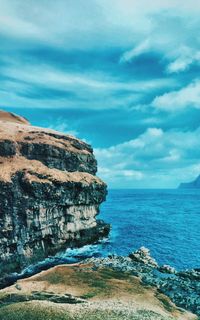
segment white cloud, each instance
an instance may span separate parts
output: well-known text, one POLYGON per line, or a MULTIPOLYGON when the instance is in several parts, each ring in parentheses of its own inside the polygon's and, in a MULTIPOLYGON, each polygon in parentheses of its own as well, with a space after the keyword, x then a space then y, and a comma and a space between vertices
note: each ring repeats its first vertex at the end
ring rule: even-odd
POLYGON ((157 97, 153 100, 152 104, 155 108, 168 111, 174 111, 181 110, 188 107, 190 108, 193 107, 199 109, 200 107, 200 80, 196 80, 187 86, 179 90, 169 92, 157 97))
MULTIPOLYGON (((190 68, 192 64, 199 63, 200 59, 199 44, 199 38, 195 36, 198 32, 199 26, 199 20, 200 6, 191 1, 184 4, 177 0, 173 1, 153 1, 153 4, 151 3, 146 4, 145 1, 140 1, 141 4, 136 4, 134 0, 130 6, 130 12, 135 5, 135 13, 137 12, 143 23, 148 26, 147 30, 137 30, 136 34, 133 31, 133 39, 131 47, 127 42, 128 49, 126 48, 120 58, 120 63, 126 63, 130 62, 142 54, 149 52, 153 52, 160 55, 160 61, 166 63, 166 73, 176 73, 184 71, 190 68)), ((141 25, 136 19, 136 26, 141 25)))
MULTIPOLYGON (((84 1, 78 0, 74 1, 70 0, 59 0, 55 1, 51 0, 42 0, 35 2, 34 0, 24 1, 13 0, 12 2, 0 0, 0 5, 1 9, 0 16, 0 32, 9 36, 15 37, 20 40, 26 39, 29 43, 38 39, 41 42, 49 43, 50 45, 63 46, 67 49, 88 49, 88 48, 112 46, 120 45, 125 46, 133 41, 133 34, 138 26, 138 31, 146 30, 148 26, 140 20, 147 21, 146 17, 137 17, 139 10, 134 8, 136 4, 134 1, 123 1, 114 0, 106 1, 92 0, 84 1), (135 25, 136 19, 138 23, 135 25)), ((27 42, 21 42, 19 45, 26 47, 27 42)))
POLYGON ((59 68, 43 64, 39 66, 35 64, 30 65, 29 63, 14 62, 7 58, 5 65, 1 67, 1 74, 4 78, 1 83, 0 96, 1 94, 1 104, 8 105, 12 105, 16 107, 25 105, 27 107, 53 107, 57 106, 62 108, 67 107, 79 108, 86 105, 89 108, 95 109, 116 108, 126 108, 132 105, 137 106, 141 98, 148 92, 162 88, 174 88, 178 84, 172 79, 133 80, 134 78, 123 82, 119 79, 109 74, 95 70, 92 72, 85 70, 84 72, 76 71, 66 71, 59 68), (53 89, 66 93, 66 96, 62 95, 53 96, 53 89), (37 96, 37 90, 44 90, 44 94, 37 96), (52 95, 50 99, 45 90, 52 91, 52 95), (117 96, 120 91, 124 92, 123 96, 117 96), (30 94, 32 90, 36 93, 36 97, 30 94), (67 95, 68 92, 73 96, 67 95))
POLYGON ((35 84, 41 84, 44 86, 48 86, 56 88, 69 88, 69 86, 73 86, 77 88, 77 86, 83 87, 90 88, 94 90, 124 90, 136 92, 142 92, 147 90, 158 89, 165 87, 169 87, 168 88, 176 86, 176 81, 172 79, 166 79, 160 78, 149 80, 135 80, 134 78, 129 81, 123 82, 111 75, 100 72, 94 70, 92 73, 88 72, 73 72, 63 71, 58 68, 46 65, 40 65, 39 69, 37 65, 24 65, 20 63, 18 64, 9 63, 11 61, 7 61, 9 65, 1 68, 1 73, 15 80, 25 81, 26 83, 35 84))
POLYGON ((0 5, 1 9, 0 16, 0 32, 19 39, 26 39, 26 41, 17 44, 26 47, 28 42, 38 39, 40 43, 47 43, 54 45, 65 47, 66 49, 75 48, 83 49, 90 48, 101 48, 117 46, 123 47, 128 52, 133 46, 138 48, 134 54, 139 54, 140 50, 144 49, 145 45, 141 39, 149 38, 151 43, 160 45, 164 39, 163 44, 171 42, 172 49, 178 38, 187 40, 189 32, 192 32, 191 27, 198 28, 199 23, 195 24, 195 17, 199 17, 200 6, 195 0, 191 0, 184 3, 180 0, 156 0, 147 3, 147 0, 90 0, 84 1, 80 0, 72 1, 59 0, 55 1, 51 0, 43 0, 37 1, 31 0, 25 1, 14 0, 10 1, 0 0, 0 5), (166 28, 165 24, 158 19, 163 13, 164 11, 169 15, 176 15, 177 20, 181 17, 188 17, 188 21, 193 16, 193 25, 191 24, 183 30, 171 28, 166 28), (158 25, 155 21, 159 21, 158 25))
POLYGON ((48 124, 48 128, 51 129, 58 131, 62 133, 71 135, 77 137, 78 137, 79 134, 77 130, 73 130, 67 122, 62 118, 58 118, 57 120, 53 122, 48 124))
POLYGON ((200 171, 199 161, 200 153, 199 143, 200 135, 200 128, 195 131, 191 131, 185 132, 172 130, 170 131, 164 131, 158 128, 150 128, 135 139, 116 145, 106 149, 96 149, 95 152, 100 168, 98 174, 106 181, 107 181, 110 187, 114 187, 117 185, 120 187, 152 187, 176 187, 179 182, 183 180, 184 181, 194 178, 200 171))
MULTIPOLYGON (((180 35, 180 37, 176 34, 174 35, 172 30, 169 29, 162 33, 159 29, 157 31, 158 25, 152 33, 151 37, 148 36, 144 41, 140 42, 136 42, 136 45, 132 48, 124 52, 121 56, 119 60, 120 63, 128 63, 130 62, 139 56, 145 53, 151 52, 158 53, 161 55, 160 61, 165 60, 166 66, 166 73, 169 74, 182 72, 189 69, 193 63, 200 64, 200 58, 199 43, 194 41, 189 43, 188 39, 180 35)), ((197 26, 194 26, 193 32, 197 32, 197 26)), ((169 16, 169 25, 171 19, 169 16)), ((190 34, 188 31, 188 36, 190 34)))
MULTIPOLYGON (((108 50, 113 47, 121 48, 123 54, 119 58, 121 63, 126 63, 143 53, 151 50, 160 53, 167 66, 166 70, 169 74, 186 70, 194 63, 199 63, 200 56, 199 47, 199 39, 195 36, 199 28, 199 18, 200 6, 193 1, 184 4, 178 0, 155 0, 147 5, 146 0, 137 1, 133 0, 90 0, 86 1, 42 0, 37 3, 33 0, 25 1, 13 0, 12 2, 0 0, 1 11, 0 16, 0 34, 9 38, 2 45, 0 50, 6 50, 7 56, 7 46, 16 53, 20 46, 26 50, 33 47, 38 48, 44 44, 67 51, 74 49, 79 49, 83 51, 92 50, 108 50)), ((1 74, 5 79, 10 78, 10 80, 3 80, 1 84, 1 103, 5 105, 39 107, 82 107, 85 100, 89 107, 97 109, 110 106, 116 108, 130 107, 139 108, 147 92, 165 87, 166 92, 173 88, 172 95, 177 88, 177 80, 172 78, 145 80, 145 75, 142 81, 135 80, 134 72, 123 81, 120 77, 111 76, 110 70, 101 72, 98 70, 78 72, 67 72, 43 64, 33 65, 32 59, 18 62, 18 55, 16 54, 15 66, 13 55, 11 60, 4 58, 5 66, 1 66, 1 74), (72 90, 82 101, 71 101, 69 97, 55 100, 44 97, 42 102, 39 98, 33 100, 27 96, 23 96, 23 92, 29 91, 28 86, 41 86, 45 88, 61 90, 72 90), (114 96, 120 90, 129 92, 126 97, 119 98, 114 96), (24 84, 24 90, 21 85, 17 81, 24 84)), ((154 102, 159 108, 173 108, 172 106, 164 107, 159 106, 166 97, 157 97, 154 102)), ((113 73, 117 75, 118 67, 116 59, 116 68, 113 73)), ((195 100, 195 95, 187 100, 195 100)))
POLYGON ((143 173, 139 171, 133 170, 119 170, 118 168, 112 169, 107 168, 103 167, 99 167, 98 170, 98 174, 101 176, 103 176, 105 181, 111 180, 110 179, 112 175, 113 181, 113 182, 119 179, 123 179, 127 181, 132 181, 133 179, 137 181, 138 181, 142 180, 143 176, 143 173))
POLYGON ((22 8, 19 2, 20 1, 13 0, 12 3, 8 1, 0 0, 0 5, 1 9, 0 14, 0 30, 1 34, 13 37, 14 38, 15 37, 23 39, 28 39, 28 38, 41 40, 44 36, 43 32, 38 24, 34 20, 34 10, 33 6, 30 6, 30 11, 23 15, 22 12, 22 8))
POLYGON ((172 61, 167 67, 167 72, 170 73, 176 73, 187 70, 193 63, 199 63, 200 61, 200 51, 197 49, 191 47, 185 46, 181 46, 180 48, 176 48, 176 50, 172 51, 171 55, 170 53, 170 59, 171 57, 172 61))
POLYGON ((149 38, 144 41, 134 48, 123 53, 123 54, 120 59, 120 63, 129 62, 135 58, 136 57, 148 51, 149 51, 150 47, 151 47, 149 38))

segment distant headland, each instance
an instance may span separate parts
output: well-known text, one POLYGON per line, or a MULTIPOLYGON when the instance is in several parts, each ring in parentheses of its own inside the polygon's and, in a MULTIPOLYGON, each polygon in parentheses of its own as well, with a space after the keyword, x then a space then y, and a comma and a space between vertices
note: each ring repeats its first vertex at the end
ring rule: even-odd
POLYGON ((191 182, 185 183, 181 183, 178 188, 181 189, 200 189, 200 174, 196 179, 191 182))

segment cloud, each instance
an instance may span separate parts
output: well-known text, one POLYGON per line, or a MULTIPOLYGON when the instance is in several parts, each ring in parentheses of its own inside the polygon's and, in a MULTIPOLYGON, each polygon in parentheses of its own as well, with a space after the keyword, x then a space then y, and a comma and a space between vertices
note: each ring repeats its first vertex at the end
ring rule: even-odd
POLYGON ((65 134, 71 135, 77 137, 79 136, 79 133, 75 130, 73 130, 71 126, 61 117, 57 119, 55 119, 57 120, 53 122, 48 124, 48 128, 51 129, 58 131, 65 134))
POLYGON ((12 5, 8 2, 1 0, 0 3, 1 8, 0 19, 0 31, 1 35, 7 36, 9 37, 23 39, 27 39, 31 37, 33 39, 41 39, 42 31, 38 24, 33 21, 34 11, 35 11, 33 7, 32 8, 31 12, 27 15, 23 15, 22 8, 19 2, 20 1, 12 1, 12 5), (32 15, 31 19, 28 18, 28 16, 32 15))
POLYGON ((119 170, 118 168, 114 169, 110 169, 103 167, 99 167, 98 170, 98 174, 101 176, 103 176, 105 181, 109 181, 112 175, 113 179, 112 180, 113 186, 115 182, 119 183, 120 180, 122 180, 126 183, 124 185, 129 182, 142 180, 143 176, 143 173, 139 171, 133 170, 119 170))
POLYGON ((149 29, 144 32, 140 31, 140 37, 134 37, 132 46, 125 50, 120 57, 120 63, 129 63, 138 59, 141 55, 153 53, 158 56, 159 61, 164 67, 166 73, 170 74, 183 72, 189 69, 194 65, 199 65, 200 56, 199 49, 199 39, 193 35, 198 34, 198 29, 199 21, 198 14, 200 10, 199 6, 197 7, 192 7, 192 4, 185 5, 180 5, 180 1, 169 2, 163 1, 163 4, 157 2, 157 7, 149 5, 144 9, 143 18, 150 19, 149 29))
POLYGON ((200 85, 199 74, 200 70, 199 29, 200 4, 194 0, 189 1, 175 0, 156 0, 149 2, 145 0, 86 0, 56 0, 14 0, 10 1, 0 0, 0 104, 2 108, 13 109, 33 119, 33 123, 72 133, 92 142, 95 147, 100 166, 100 174, 113 186, 175 186, 180 178, 190 177, 199 170, 198 162, 199 152, 198 142, 199 138, 200 96, 200 85))
POLYGON ((169 92, 157 97, 153 100, 152 105, 156 108, 163 110, 170 111, 175 111, 180 110, 186 108, 191 108, 191 107, 199 109, 200 107, 200 80, 196 80, 187 86, 179 90, 169 92))
POLYGON ((181 46, 181 48, 178 48, 176 51, 172 56, 172 59, 174 55, 174 59, 167 67, 167 72, 170 73, 176 73, 184 71, 189 69, 189 68, 192 64, 197 63, 197 65, 200 61, 200 52, 198 49, 196 50, 187 46, 181 46))
POLYGON ((197 5, 194 11, 192 5, 180 5, 180 1, 156 1, 146 6, 144 0, 139 3, 134 0, 116 1, 95 0, 83 1, 42 0, 38 3, 32 0, 24 1, 13 0, 12 3, 0 0, 1 9, 0 16, 0 37, 2 45, 0 51, 1 90, 0 92, 1 104, 7 106, 44 107, 74 108, 78 107, 96 109, 105 108, 134 108, 145 105, 150 99, 149 95, 153 95, 151 100, 165 91, 176 90, 180 79, 169 77, 172 73, 184 70, 197 61, 199 53, 195 51, 199 44, 191 34, 195 34, 199 24, 195 17, 198 10, 197 5), (189 25, 187 15, 193 16, 193 23, 189 25), (178 16, 173 13, 176 8, 180 9, 178 16), (145 52, 146 56, 137 61, 145 52), (174 48, 179 48, 178 54, 174 48), (168 71, 164 75, 163 69, 168 71))
POLYGON ((144 40, 144 41, 134 48, 123 53, 123 54, 120 59, 120 63, 129 62, 140 55, 148 51, 149 51, 150 47, 150 40, 148 39, 144 40))
MULTIPOLYGON (((0 3, 1 8, 0 19, 1 23, 0 28, 0 32, 6 36, 19 40, 18 47, 25 47, 27 42, 34 46, 37 41, 44 43, 48 43, 53 46, 61 47, 65 46, 66 50, 74 48, 79 49, 88 49, 92 47, 106 47, 107 45, 114 46, 122 45, 124 47, 133 40, 133 35, 128 33, 128 30, 135 30, 132 18, 137 18, 137 12, 134 11, 135 1, 124 1, 124 5, 119 1, 106 1, 92 0, 84 1, 78 0, 74 1, 70 0, 66 1, 62 0, 55 1, 51 0, 42 0, 36 3, 34 0, 23 1, 13 0, 12 3, 1 0, 0 3)), ((147 28, 146 24, 140 23, 139 30, 147 28)))
POLYGON ((134 91, 145 90, 149 90, 165 86, 173 86, 175 82, 169 79, 136 80, 132 81, 128 81, 124 82, 117 79, 111 75, 98 72, 89 73, 85 72, 84 73, 76 72, 61 71, 59 68, 54 68, 47 65, 41 65, 39 70, 36 65, 31 65, 25 66, 18 64, 20 65, 6 66, 2 68, 2 72, 8 77, 12 79, 27 83, 34 84, 42 84, 45 86, 51 86, 55 88, 65 88, 70 86, 90 88, 94 90, 130 90, 134 91))
POLYGON ((18 61, 13 61, 7 58, 6 63, 1 68, 1 88, 0 92, 1 98, 1 104, 10 105, 14 107, 21 106, 31 107, 34 106, 40 108, 53 107, 69 108, 71 107, 78 108, 82 107, 94 109, 119 108, 126 108, 137 105, 142 97, 155 90, 156 91, 163 88, 173 88, 176 82, 172 79, 163 78, 149 79, 136 79, 132 78, 124 79, 125 75, 123 72, 120 79, 111 73, 98 70, 82 70, 81 66, 76 70, 64 70, 56 65, 42 64, 38 67, 37 63, 29 63, 18 61))
POLYGON ((95 152, 100 168, 99 175, 107 181, 110 187, 114 187, 117 185, 124 187, 134 188, 141 187, 145 188, 149 187, 153 188, 160 187, 176 187, 178 183, 177 178, 177 173, 179 181, 186 180, 194 178, 197 173, 198 175, 199 166, 200 148, 199 150, 200 128, 193 132, 189 131, 185 132, 181 131, 164 131, 159 128, 149 128, 135 139, 111 147, 106 149, 96 149, 95 152))

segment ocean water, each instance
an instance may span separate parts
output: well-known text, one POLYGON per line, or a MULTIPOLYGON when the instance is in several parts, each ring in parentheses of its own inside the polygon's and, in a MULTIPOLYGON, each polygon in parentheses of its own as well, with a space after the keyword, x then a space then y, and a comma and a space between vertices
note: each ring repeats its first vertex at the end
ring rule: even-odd
POLYGON ((148 247, 151 251, 152 256, 161 264, 169 264, 175 267, 179 270, 189 268, 200 268, 200 190, 190 189, 176 189, 174 190, 109 190, 107 201, 102 205, 101 210, 100 217, 112 225, 112 229, 108 242, 101 245, 103 254, 114 253, 121 255, 126 255, 130 252, 142 246, 148 247))
POLYGON ((105 239, 99 243, 92 245, 88 245, 81 248, 67 250, 27 268, 20 274, 13 275, 8 281, 12 284, 16 279, 25 277, 58 264, 76 262, 89 257, 97 257, 106 256, 110 254, 126 255, 142 246, 149 248, 153 257, 157 260, 159 264, 168 264, 174 267, 178 270, 182 270, 194 268, 200 268, 200 190, 184 190, 178 189, 176 190, 109 190, 106 202, 103 203, 100 210, 99 218, 104 220, 112 225, 112 229, 108 239, 105 239))

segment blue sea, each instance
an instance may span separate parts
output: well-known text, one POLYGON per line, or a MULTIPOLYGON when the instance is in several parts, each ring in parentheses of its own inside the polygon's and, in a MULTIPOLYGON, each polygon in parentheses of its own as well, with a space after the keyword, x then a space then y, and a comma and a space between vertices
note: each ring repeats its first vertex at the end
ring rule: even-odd
POLYGON ((102 205, 100 217, 107 222, 111 223, 112 229, 110 236, 109 241, 102 246, 103 253, 111 252, 121 255, 126 255, 142 246, 149 248, 153 257, 161 264, 169 264, 175 267, 179 270, 189 268, 200 268, 200 189, 149 190, 147 190, 109 190, 107 201, 102 205))
POLYGON ((111 232, 109 238, 97 244, 89 245, 76 249, 68 249, 64 252, 60 253, 41 262, 34 266, 30 266, 16 277, 23 277, 38 272, 51 266, 63 263, 70 263, 78 261, 88 257, 97 257, 106 256, 110 254, 126 255, 142 246, 149 248, 152 256, 156 259, 159 264, 168 264, 174 267, 178 270, 182 270, 194 268, 200 268, 200 190, 183 190, 179 189, 173 190, 146 190, 109 190, 106 202, 102 204, 99 217, 112 225, 111 232))

